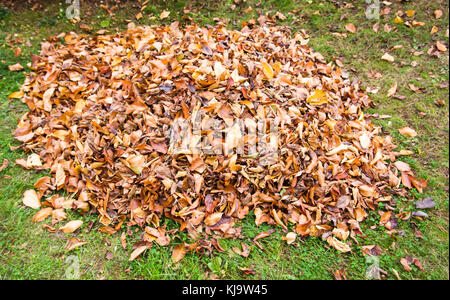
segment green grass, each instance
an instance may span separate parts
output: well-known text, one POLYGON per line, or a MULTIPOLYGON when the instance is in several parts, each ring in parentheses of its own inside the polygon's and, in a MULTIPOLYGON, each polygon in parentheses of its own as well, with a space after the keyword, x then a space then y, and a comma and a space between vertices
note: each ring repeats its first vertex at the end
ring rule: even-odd
MULTIPOLYGON (((248 0, 231 9, 232 0, 215 2, 208 1, 150 1, 140 20, 134 19, 140 8, 131 3, 118 9, 112 17, 102 8, 92 5, 82 7, 81 23, 72 24, 63 16, 67 4, 50 1, 33 11, 26 5, 21 9, 0 8, 0 160, 8 159, 9 167, 0 173, 0 279, 64 279, 72 257, 79 259, 81 279, 185 279, 223 278, 228 279, 333 279, 333 270, 345 268, 349 279, 364 279, 367 267, 371 264, 360 251, 362 245, 377 245, 383 250, 380 256, 380 266, 386 273, 382 278, 395 279, 395 270, 402 279, 449 279, 448 170, 449 166, 448 87, 440 87, 449 80, 448 51, 439 57, 428 56, 427 50, 437 39, 448 44, 448 39, 445 35, 449 22, 447 1, 392 2, 390 14, 381 17, 378 34, 371 30, 376 21, 365 19, 365 1, 347 1, 352 7, 314 0, 305 1, 283 0, 258 1, 248 0), (229 19, 229 28, 240 28, 242 22, 257 18, 260 13, 281 11, 288 18, 278 23, 290 26, 294 32, 303 28, 310 36, 310 46, 323 54, 329 62, 340 58, 352 79, 359 79, 363 87, 378 87, 379 91, 371 96, 377 106, 366 113, 389 114, 392 118, 373 121, 383 126, 384 132, 392 135, 400 149, 414 150, 414 155, 400 158, 412 166, 417 177, 428 179, 428 186, 423 195, 414 190, 405 197, 398 197, 396 212, 413 210, 415 202, 426 196, 432 196, 439 206, 427 212, 430 217, 424 220, 413 219, 399 222, 399 229, 405 234, 389 236, 384 228, 378 227, 379 215, 374 211, 362 225, 364 236, 357 238, 359 244, 353 243, 353 253, 342 254, 331 248, 319 238, 308 237, 294 245, 288 245, 281 239, 283 232, 278 228, 275 234, 262 240, 263 251, 251 243, 251 238, 270 227, 266 225, 256 226, 252 216, 241 223, 246 240, 218 239, 225 252, 201 256, 190 253, 179 263, 171 264, 171 248, 154 245, 140 258, 132 262, 128 261, 132 243, 139 240, 139 229, 133 228, 133 235, 128 237, 128 250, 122 248, 119 234, 108 236, 98 231, 100 225, 96 222, 88 234, 87 223, 98 219, 95 215, 80 216, 77 212, 70 212, 69 219, 84 219, 84 224, 77 236, 89 243, 68 253, 63 250, 68 236, 48 232, 31 221, 34 211, 24 208, 21 203, 22 195, 44 173, 20 168, 13 163, 25 154, 20 150, 11 151, 10 146, 20 145, 11 135, 19 117, 28 109, 20 101, 7 99, 8 95, 17 90, 24 80, 30 53, 38 53, 41 40, 61 32, 86 32, 80 28, 80 24, 90 25, 92 33, 100 29, 107 29, 113 32, 125 29, 129 21, 139 24, 166 24, 173 21, 185 22, 182 11, 185 6, 188 10, 187 17, 203 25, 215 23, 214 18, 229 19), (393 22, 396 10, 415 9, 415 18, 403 17, 404 21, 418 20, 426 23, 421 27, 410 27, 393 22), (399 260, 408 255, 419 258, 425 270, 420 270, 414 266, 412 272, 405 272, 399 260), (400 135, 396 129, 408 125, 420 133, 417 137, 408 139, 400 135), (241 241, 251 246, 249 258, 240 257, 231 250, 240 246, 241 241), (398 94, 406 97, 402 100, 385 97, 393 82, 398 84, 398 94), (10 72, 7 66, 19 62, 25 67, 24 72, 10 72), (395 57, 395 63, 389 63, 379 59, 386 51, 395 57), (356 34, 345 32, 345 23, 352 23, 359 29, 356 34), (159 13, 165 9, 171 12, 169 19, 159 20, 159 13), (253 268, 256 275, 245 275, 238 267, 253 268), (409 82, 424 89, 424 92, 412 92, 408 86, 409 82), (441 19, 434 19, 433 12, 437 8, 445 12, 441 19), (18 45, 24 54, 16 59, 13 54, 18 45), (388 34, 382 29, 388 23, 394 30, 388 34), (434 24, 439 28, 439 32, 431 36, 430 31, 434 24), (332 32, 347 33, 347 38, 334 36, 332 32), (439 107, 433 103, 444 99, 445 107, 439 107), (421 56, 414 56, 410 51, 425 51, 421 56), (422 239, 415 237, 416 229, 424 235, 422 239), (106 259, 106 251, 112 252, 112 259, 106 259), (389 49, 400 44, 404 47, 396 50, 389 49), (376 72, 382 74, 380 78, 373 77, 376 72), (251 5, 252 11, 244 12, 251 5), (295 14, 287 13, 297 9, 295 14)), ((189 240, 185 233, 179 233, 174 243, 189 240)), ((173 222, 166 220, 168 228, 175 228, 173 222)))

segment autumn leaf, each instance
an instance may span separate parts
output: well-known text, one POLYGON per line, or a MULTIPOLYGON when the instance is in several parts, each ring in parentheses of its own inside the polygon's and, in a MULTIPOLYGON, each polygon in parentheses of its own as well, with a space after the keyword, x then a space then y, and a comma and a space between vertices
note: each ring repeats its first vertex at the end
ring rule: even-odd
POLYGON ((307 102, 312 105, 320 105, 324 104, 328 102, 327 94, 326 91, 322 90, 315 90, 313 94, 307 99, 307 102))
POLYGON ((268 63, 264 62, 262 64, 262 70, 264 74, 267 79, 272 79, 274 77, 274 73, 272 68, 268 63))
POLYGON ((170 13, 170 11, 163 10, 165 11, 161 12, 160 17, 160 19, 164 19, 169 17, 170 13))
POLYGON ((87 244, 87 241, 82 241, 78 238, 75 237, 68 240, 64 248, 64 250, 68 252, 83 245, 87 244))
POLYGON ((387 95, 388 97, 392 97, 397 91, 397 84, 398 83, 394 82, 391 87, 388 91, 387 95))
POLYGON ((436 42, 436 47, 439 51, 443 52, 447 51, 447 47, 442 43, 439 41, 436 42))
POLYGON ((205 221, 205 225, 210 226, 211 226, 217 223, 221 218, 223 214, 224 213, 218 212, 216 212, 206 217, 204 223, 205 221))
POLYGON ((14 92, 9 95, 8 98, 11 99, 19 99, 23 97, 24 93, 20 91, 16 92, 14 92))
POLYGON ((67 233, 71 233, 78 229, 82 226, 83 222, 84 221, 78 220, 72 220, 74 221, 70 221, 63 226, 64 227, 59 228, 59 230, 67 234, 67 233))
POLYGON ((344 253, 352 251, 351 250, 351 248, 345 243, 339 240, 332 236, 329 236, 327 239, 328 244, 333 247, 337 250, 344 253))
POLYGON ((399 131, 401 135, 409 137, 413 137, 417 136, 417 132, 413 129, 409 127, 401 127, 403 128, 399 128, 398 131, 399 131))
POLYGON ((0 172, 7 168, 9 164, 9 161, 5 158, 4 158, 1 166, 0 167, 0 172))
POLYGON ((8 68, 11 71, 19 71, 24 69, 22 65, 19 63, 17 63, 13 65, 9 65, 8 68))
POLYGON ((405 12, 408 17, 413 17, 415 14, 415 10, 406 10, 406 12, 405 12))
POLYGON ((43 208, 36 213, 33 218, 33 222, 40 222, 47 218, 47 217, 51 215, 53 209, 50 207, 45 207, 47 208, 43 208))
POLYGON ((443 13, 443 11, 441 10, 435 10, 433 13, 436 19, 438 19, 442 17, 443 13))
POLYGON ((394 23, 399 24, 399 23, 403 23, 403 21, 401 17, 397 15, 395 19, 394 18, 394 23))
POLYGON ((40 207, 41 206, 38 195, 37 194, 35 190, 28 190, 24 192, 23 199, 23 204, 34 209, 36 209, 40 207))
POLYGON ((283 236, 283 241, 284 239, 287 243, 288 244, 292 244, 295 240, 297 236, 297 234, 293 232, 289 232, 284 238, 283 236))
POLYGON ((129 261, 133 261, 134 260, 139 256, 148 248, 147 245, 143 245, 138 247, 134 250, 133 251, 130 256, 129 261))
POLYGON ((345 29, 350 32, 352 33, 356 33, 356 31, 357 31, 355 26, 353 24, 349 23, 345 25, 345 29))
POLYGON ((387 53, 386 53, 380 58, 383 60, 385 60, 390 62, 394 62, 395 58, 394 60, 394 57, 387 53))
POLYGON ((185 244, 179 244, 175 246, 172 253, 172 263, 176 263, 183 259, 186 253, 186 249, 184 245, 185 244))

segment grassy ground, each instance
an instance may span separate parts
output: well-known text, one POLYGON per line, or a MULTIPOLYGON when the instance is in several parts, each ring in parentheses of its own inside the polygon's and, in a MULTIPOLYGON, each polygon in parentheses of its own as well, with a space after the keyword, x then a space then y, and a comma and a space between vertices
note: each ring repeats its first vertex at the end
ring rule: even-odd
MULTIPOLYGON (((227 1, 199 1, 194 3, 187 1, 149 1, 139 20, 135 18, 141 5, 137 2, 118 9, 111 15, 104 9, 82 1, 80 23, 72 24, 65 17, 66 1, 40 1, 44 5, 34 8, 17 0, 15 9, 0 3, 0 163, 6 157, 10 167, 0 172, 0 279, 67 279, 66 271, 73 269, 72 258, 79 259, 81 279, 128 279, 132 278, 155 279, 193 279, 214 278, 237 279, 333 279, 333 270, 345 268, 348 279, 364 279, 366 270, 371 264, 360 251, 362 245, 378 245, 383 251, 379 258, 384 278, 419 279, 448 279, 449 255, 448 185, 449 153, 448 91, 449 69, 448 51, 436 58, 427 54, 428 48, 438 40, 448 45, 448 1, 391 2, 389 14, 380 17, 378 34, 372 28, 377 21, 365 18, 365 1, 346 1, 347 6, 340 1, 316 1, 273 0, 265 1, 227 1), (20 150, 11 151, 10 146, 18 146, 11 134, 26 107, 16 100, 7 99, 8 95, 17 90, 25 78, 24 72, 10 72, 7 66, 19 62, 24 66, 30 61, 29 54, 39 52, 40 41, 49 36, 68 31, 84 32, 79 24, 88 24, 95 31, 99 29, 123 30, 130 20, 138 24, 168 23, 182 18, 184 6, 191 11, 185 14, 200 24, 214 24, 214 18, 228 18, 230 27, 239 29, 242 21, 258 18, 259 12, 281 12, 288 18, 279 23, 290 26, 294 31, 304 29, 311 35, 310 45, 325 56, 327 60, 341 60, 353 79, 361 80, 362 87, 380 88, 372 97, 377 106, 369 113, 388 114, 391 118, 378 121, 403 149, 414 150, 414 155, 402 158, 413 167, 416 176, 428 179, 428 186, 423 195, 413 190, 404 198, 398 198, 398 209, 412 211, 415 202, 426 196, 432 196, 439 206, 428 211, 430 217, 422 221, 415 219, 399 223, 404 235, 388 236, 382 227, 369 228, 379 222, 379 215, 373 211, 362 227, 365 235, 352 253, 340 254, 318 238, 308 238, 294 246, 286 244, 281 238, 284 234, 279 229, 271 236, 262 240, 264 251, 251 244, 250 239, 244 240, 251 248, 251 255, 246 259, 232 252, 232 248, 239 246, 241 241, 219 240, 226 252, 201 257, 189 253, 179 264, 171 264, 171 248, 154 246, 140 259, 128 263, 132 240, 138 240, 138 230, 128 240, 128 250, 123 250, 120 244, 120 235, 106 236, 98 231, 99 223, 94 223, 91 233, 87 233, 87 220, 96 221, 95 215, 84 215, 85 224, 77 236, 89 243, 67 254, 63 249, 68 237, 48 232, 31 221, 34 212, 21 205, 22 194, 44 173, 24 170, 13 163, 24 155, 20 150), (403 21, 424 21, 424 26, 407 27, 404 23, 394 24, 395 12, 415 9, 415 17, 403 17, 403 21), (399 259, 408 255, 419 258, 423 265, 423 271, 413 265, 411 272, 404 271, 399 259), (408 139, 398 134, 397 129, 404 126, 412 127, 420 134, 416 137, 408 139), (403 99, 387 98, 387 91, 395 81, 398 85, 398 93, 403 99), (390 63, 379 59, 386 51, 395 57, 395 63, 390 63), (346 23, 353 23, 358 29, 357 33, 346 32, 346 23), (256 275, 245 275, 238 267, 253 268, 256 275), (169 18, 160 21, 159 14, 164 9, 171 11, 169 18), (432 13, 440 8, 445 14, 437 20, 432 13), (18 45, 22 50, 22 55, 16 58, 13 51, 18 45), (423 89, 414 93, 407 84, 412 84, 423 89), (434 25, 440 29, 434 35, 429 32, 434 25), (394 29, 389 33, 384 31, 385 23, 394 29), (445 106, 436 106, 435 101, 444 100, 445 106), (346 33, 348 37, 340 37, 332 32, 346 33), (414 51, 424 51, 420 56, 412 55, 414 51), (391 50, 395 45, 403 45, 401 49, 391 50), (416 229, 422 233, 422 238, 416 237, 416 229), (108 250, 113 256, 105 258, 108 250), (287 13, 297 9, 295 14, 287 13)), ((269 226, 255 226, 252 217, 241 223, 245 236, 253 237, 269 226)), ((80 218, 76 213, 71 213, 70 218, 80 218)), ((186 236, 180 235, 179 240, 186 240, 186 236)))

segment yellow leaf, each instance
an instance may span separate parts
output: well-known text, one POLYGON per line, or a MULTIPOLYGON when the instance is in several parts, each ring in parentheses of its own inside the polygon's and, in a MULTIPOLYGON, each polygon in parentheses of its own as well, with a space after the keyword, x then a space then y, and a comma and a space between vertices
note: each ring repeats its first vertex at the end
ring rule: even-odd
POLYGON ((415 10, 408 10, 407 9, 406 14, 408 17, 413 17, 415 14, 415 10))
POLYGON ((7 97, 10 99, 20 99, 24 94, 23 92, 19 91, 15 92, 14 92, 7 97))
POLYGON ((262 70, 264 74, 267 79, 272 79, 274 77, 274 73, 272 68, 268 63, 264 62, 262 64, 262 70))
POLYGON ((437 26, 433 26, 430 32, 432 34, 436 33, 437 31, 438 33, 438 27, 437 26))
POLYGON ((326 91, 319 89, 321 90, 315 90, 314 94, 310 96, 307 100, 308 104, 313 105, 321 105, 328 102, 327 95, 326 91))
POLYGON ((401 17, 400 16, 396 16, 395 20, 394 18, 394 23, 399 24, 399 23, 403 23, 403 21, 401 17))

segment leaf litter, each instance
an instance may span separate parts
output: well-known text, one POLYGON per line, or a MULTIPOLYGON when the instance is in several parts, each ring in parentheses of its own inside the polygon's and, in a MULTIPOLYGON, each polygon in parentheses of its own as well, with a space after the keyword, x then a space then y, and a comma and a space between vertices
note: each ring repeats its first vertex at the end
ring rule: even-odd
MULTIPOLYGON (((27 159, 20 159, 15 162, 27 169, 48 169, 52 175, 38 179, 33 190, 25 191, 23 203, 34 209, 44 206, 33 219, 38 223, 52 214, 52 226, 66 218, 64 210, 71 209, 99 214, 100 231, 109 234, 117 233, 123 225, 143 227, 140 241, 134 245, 129 260, 134 260, 154 244, 166 246, 172 243, 174 234, 179 231, 187 232, 193 242, 176 245, 171 258, 174 263, 182 259, 187 252, 224 251, 212 234, 228 238, 243 238, 240 227, 234 224, 254 211, 256 226, 265 223, 282 228, 287 234, 283 239, 290 244, 297 238, 309 236, 321 237, 340 252, 351 252, 349 239, 361 234, 360 223, 382 202, 394 208, 393 193, 403 194, 404 187, 424 189, 427 181, 415 178, 408 164, 395 160, 398 155, 391 136, 383 136, 380 127, 375 126, 362 110, 373 103, 356 81, 351 81, 346 71, 330 63, 308 46, 308 36, 303 32, 292 34, 288 28, 276 26, 270 17, 261 16, 257 24, 249 24, 238 31, 220 26, 179 25, 135 27, 131 22, 127 31, 110 35, 101 32, 94 36, 73 33, 61 34, 42 43, 40 55, 32 55, 31 71, 20 90, 9 97, 23 101, 30 109, 20 119, 14 135, 29 154, 27 159), (174 122, 182 118, 192 125, 201 109, 204 113, 203 120, 218 120, 216 127, 233 138, 216 137, 211 130, 200 130, 200 139, 219 152, 197 152, 190 148, 179 151, 172 139, 174 122), (268 129, 275 119, 279 120, 276 143, 277 155, 263 151, 249 154, 229 151, 256 140, 265 146, 274 135, 268 129), (263 123, 263 134, 255 137, 235 126, 236 120, 242 120, 248 130, 263 123), (163 218, 170 218, 180 225, 178 229, 169 230, 160 223, 163 218), (74 196, 68 199, 57 195, 64 190, 74 196), (63 38, 65 46, 56 42, 63 38)), ((390 230, 395 230, 396 218, 390 210, 382 215, 380 223, 390 230)), ((70 221, 58 230, 69 234, 81 227, 84 221, 70 221)), ((66 246, 68 251, 86 242, 71 238, 66 246)), ((252 242, 262 249, 257 240, 273 234, 272 229, 255 236, 252 242)), ((234 251, 246 258, 249 253, 248 245, 234 251)), ((121 238, 122 246, 128 248, 124 231, 121 238)), ((393 62, 393 57, 386 53, 382 58, 393 62)), ((57 229, 44 225, 53 233, 57 229)), ((355 26, 346 26, 352 33, 355 26)), ((187 134, 191 139, 198 135, 187 134)))

